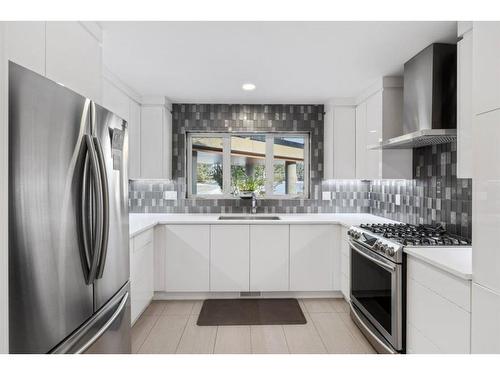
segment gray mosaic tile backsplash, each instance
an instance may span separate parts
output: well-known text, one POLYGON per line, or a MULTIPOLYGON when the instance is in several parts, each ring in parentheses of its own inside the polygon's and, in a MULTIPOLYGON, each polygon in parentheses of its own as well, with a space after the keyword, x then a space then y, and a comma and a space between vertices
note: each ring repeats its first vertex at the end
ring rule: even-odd
POLYGON ((370 185, 370 212, 377 215, 412 224, 442 224, 448 232, 471 239, 472 209, 472 179, 461 179, 456 177, 456 143, 450 143, 415 149, 413 155, 414 180, 382 180, 372 181, 370 185))
POLYGON ((414 224, 441 224, 451 233, 471 238, 472 184, 470 179, 457 179, 456 174, 456 144, 452 143, 415 149, 413 156, 413 180, 377 180, 371 181, 349 180, 322 180, 323 170, 323 105, 247 105, 203 104, 173 104, 172 167, 173 181, 131 181, 129 188, 129 206, 131 212, 140 213, 250 213, 250 202, 238 199, 186 199, 185 166, 185 143, 187 131, 251 131, 256 130, 279 131, 310 131, 312 148, 311 157, 311 199, 280 199, 258 200, 258 213, 371 213, 396 220, 414 224))

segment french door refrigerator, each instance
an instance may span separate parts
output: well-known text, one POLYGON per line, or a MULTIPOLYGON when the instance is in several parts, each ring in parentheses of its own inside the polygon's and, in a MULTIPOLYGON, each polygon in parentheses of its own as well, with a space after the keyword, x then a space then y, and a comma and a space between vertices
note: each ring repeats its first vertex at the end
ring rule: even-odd
POLYGON ((128 252, 128 180, 127 171, 128 153, 127 122, 85 97, 16 64, 9 62, 9 352, 14 353, 130 353, 129 257, 128 252))

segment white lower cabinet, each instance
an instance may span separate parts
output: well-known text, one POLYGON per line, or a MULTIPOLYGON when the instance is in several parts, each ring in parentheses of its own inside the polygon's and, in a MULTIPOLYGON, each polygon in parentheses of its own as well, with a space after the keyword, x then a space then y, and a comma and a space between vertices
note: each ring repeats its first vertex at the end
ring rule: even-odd
MULTIPOLYGON (((335 291, 340 289, 347 271, 341 268, 341 258, 346 256, 339 251, 340 226, 336 225, 234 224, 203 225, 199 224, 174 224, 157 226, 155 244, 154 286, 156 291, 165 292, 279 292, 335 291)), ((348 288, 344 288, 344 293, 348 297, 348 288)))
POLYGON ((500 354, 500 294, 473 282, 472 289, 472 323, 471 346, 471 350, 473 354, 500 354))
POLYGON ((335 235, 336 226, 332 225, 290 225, 290 290, 295 291, 329 291, 334 290, 334 251, 339 239, 335 235))
POLYGON ((289 225, 250 225, 250 291, 289 291, 289 225))
POLYGON ((249 256, 250 250, 249 225, 211 225, 210 255, 210 290, 220 292, 237 292, 250 290, 249 279, 249 256))
POLYGON ((341 228, 340 247, 340 275, 341 291, 346 301, 350 301, 350 247, 348 241, 347 228, 343 227, 341 228))
POLYGON ((407 348, 408 353, 423 354, 428 353, 459 354, 470 353, 471 325, 471 315, 470 302, 471 284, 470 280, 464 280, 424 262, 409 256, 407 263, 407 348))
POLYGON ((153 297, 153 254, 154 250, 153 231, 154 230, 150 229, 136 236, 130 240, 130 284, 131 306, 131 321, 132 325, 149 304, 153 297))
POLYGON ((165 250, 165 291, 170 292, 205 292, 209 291, 209 281, 210 225, 165 225, 165 232, 166 243, 165 250))

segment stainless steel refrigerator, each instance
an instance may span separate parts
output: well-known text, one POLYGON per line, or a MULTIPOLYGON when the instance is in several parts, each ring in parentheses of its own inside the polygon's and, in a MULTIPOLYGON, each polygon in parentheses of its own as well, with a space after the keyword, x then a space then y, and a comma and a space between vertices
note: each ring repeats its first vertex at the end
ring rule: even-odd
POLYGON ((9 349, 11 353, 130 353, 129 253, 128 248, 128 139, 126 122, 101 106, 59 84, 11 62, 9 66, 9 349))

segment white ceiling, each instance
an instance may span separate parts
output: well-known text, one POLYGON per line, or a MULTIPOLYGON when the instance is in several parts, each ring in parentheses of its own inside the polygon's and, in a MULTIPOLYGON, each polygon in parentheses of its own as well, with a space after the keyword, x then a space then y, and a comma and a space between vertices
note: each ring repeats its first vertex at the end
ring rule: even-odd
POLYGON ((104 32, 104 65, 141 95, 159 95, 166 96, 175 102, 226 103, 322 103, 331 98, 355 97, 382 76, 401 74, 404 62, 433 42, 456 42, 456 22, 101 22, 104 32), (246 82, 256 83, 257 89, 252 92, 244 92, 240 86, 246 82))

